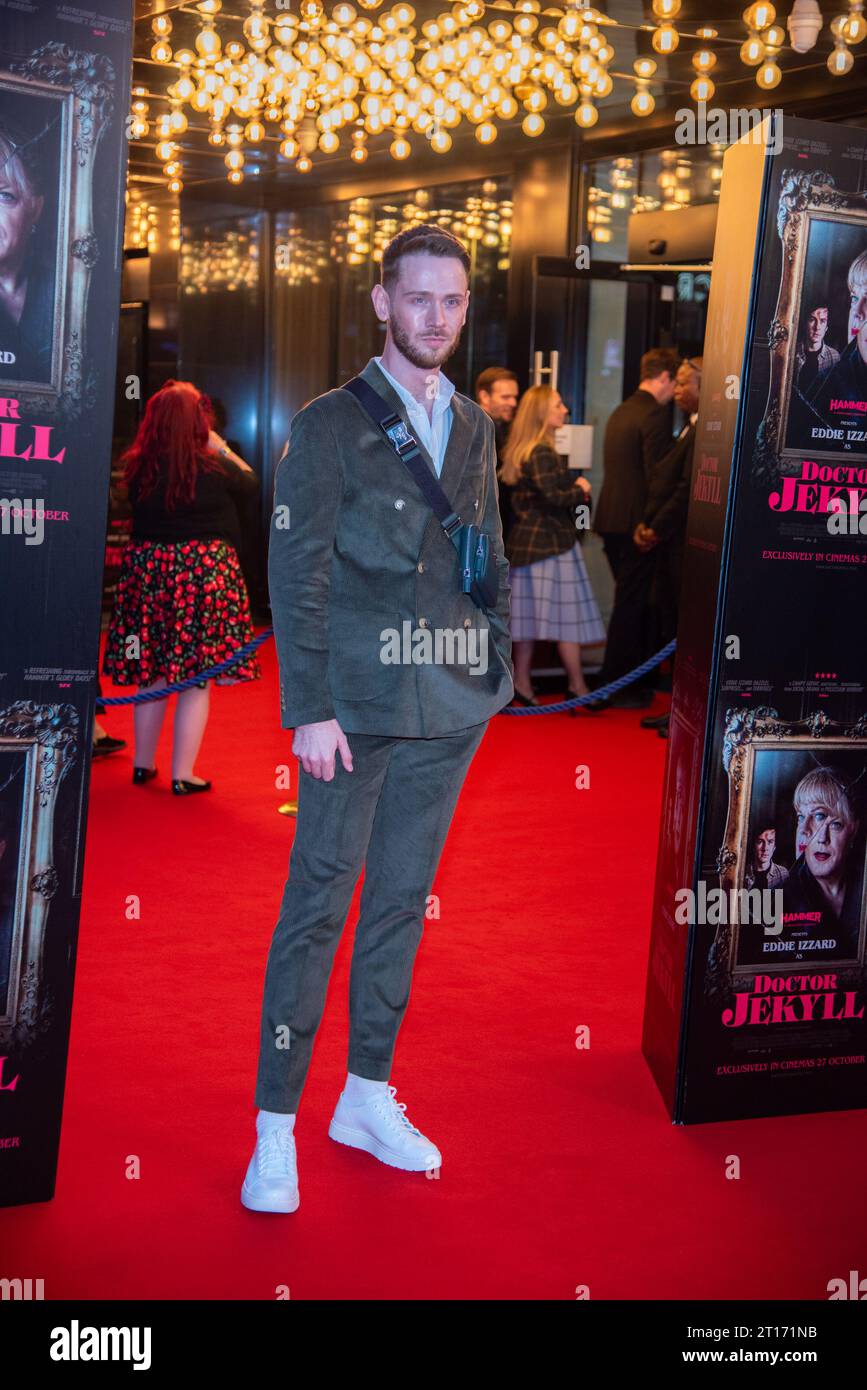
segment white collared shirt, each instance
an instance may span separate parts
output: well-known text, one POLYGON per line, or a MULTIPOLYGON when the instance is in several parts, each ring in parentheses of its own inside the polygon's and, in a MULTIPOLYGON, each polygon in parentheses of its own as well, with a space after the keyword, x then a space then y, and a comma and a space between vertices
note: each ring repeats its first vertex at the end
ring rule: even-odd
POLYGON ((439 389, 433 403, 432 414, 429 418, 425 405, 416 398, 384 368, 381 357, 374 357, 374 361, 406 406, 410 424, 419 441, 430 455, 435 466, 438 477, 441 473, 453 419, 451 400, 455 390, 455 385, 440 372, 438 377, 439 389))

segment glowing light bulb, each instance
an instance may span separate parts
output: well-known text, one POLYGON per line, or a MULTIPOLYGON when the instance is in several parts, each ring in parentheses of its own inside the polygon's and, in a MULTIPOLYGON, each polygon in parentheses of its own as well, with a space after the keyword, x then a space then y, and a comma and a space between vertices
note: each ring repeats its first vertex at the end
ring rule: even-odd
POLYGON ((652 59, 648 57, 641 57, 634 60, 633 67, 636 75, 644 79, 652 77, 657 72, 657 63, 652 59))
POLYGON ((853 5, 849 14, 845 17, 841 26, 841 36, 847 44, 853 44, 860 43, 867 34, 867 23, 859 5, 853 5))
POLYGON ((715 85, 709 77, 702 76, 695 79, 690 87, 690 94, 692 99, 696 102, 708 102, 712 97, 715 90, 715 85))
POLYGON ((270 25, 270 21, 260 12, 253 12, 244 21, 242 25, 242 31, 252 47, 252 41, 267 37, 270 25))
POLYGON ((775 87, 779 84, 782 75, 781 70, 777 64, 772 60, 766 62, 757 70, 756 77, 757 84, 764 90, 769 90, 775 87))
POLYGON ((206 27, 197 34, 195 40, 195 46, 198 52, 205 58, 215 58, 221 52, 221 40, 215 31, 211 27, 206 27))
POLYGON ((752 4, 743 14, 744 21, 750 30, 760 31, 765 29, 774 22, 776 15, 775 7, 766 0, 757 0, 757 3, 752 4))
POLYGON ((663 24, 654 31, 652 38, 652 45, 655 51, 662 55, 672 54, 679 46, 680 36, 672 24, 663 24))
POLYGON ((854 64, 854 57, 846 45, 838 41, 829 55, 827 61, 827 67, 832 76, 842 76, 847 74, 852 68, 854 64))
POLYGON ((643 117, 650 115, 655 108, 655 100, 650 91, 645 88, 639 88, 633 97, 631 103, 631 110, 636 116, 643 117))
POLYGON ((751 34, 741 47, 740 52, 740 58, 746 65, 756 66, 765 59, 767 50, 764 41, 756 34, 751 34))

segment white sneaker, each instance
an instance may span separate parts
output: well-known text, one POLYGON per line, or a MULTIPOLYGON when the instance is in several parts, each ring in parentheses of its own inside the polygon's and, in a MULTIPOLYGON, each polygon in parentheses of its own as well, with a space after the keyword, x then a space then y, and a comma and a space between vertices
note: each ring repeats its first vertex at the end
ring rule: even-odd
POLYGON ((355 1106, 349 1105, 341 1092, 328 1132, 331 1138, 342 1144, 364 1150, 388 1165, 407 1171, 437 1170, 442 1164, 441 1154, 434 1144, 409 1122, 405 1115, 406 1105, 395 1101, 396 1087, 389 1086, 375 1092, 365 1103, 355 1106))
POLYGON ((298 1187, 296 1153, 294 1134, 288 1127, 279 1125, 271 1128, 259 1137, 242 1186, 241 1203, 252 1211, 290 1213, 296 1211, 300 1202, 298 1187))

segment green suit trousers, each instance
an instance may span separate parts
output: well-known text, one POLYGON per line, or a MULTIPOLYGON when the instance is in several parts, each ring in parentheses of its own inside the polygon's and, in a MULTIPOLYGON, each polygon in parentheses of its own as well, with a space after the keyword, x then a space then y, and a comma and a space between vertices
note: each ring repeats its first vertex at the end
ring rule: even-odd
POLYGON ((348 733, 354 768, 347 773, 337 753, 334 779, 328 783, 299 770, 297 826, 278 920, 271 942, 265 978, 255 1103, 259 1109, 294 1114, 302 1093, 335 954, 362 865, 365 873, 350 972, 348 1071, 379 1082, 389 1080, 398 1032, 408 1003, 414 959, 422 934, 427 900, 465 776, 487 727, 486 722, 429 739, 348 733))

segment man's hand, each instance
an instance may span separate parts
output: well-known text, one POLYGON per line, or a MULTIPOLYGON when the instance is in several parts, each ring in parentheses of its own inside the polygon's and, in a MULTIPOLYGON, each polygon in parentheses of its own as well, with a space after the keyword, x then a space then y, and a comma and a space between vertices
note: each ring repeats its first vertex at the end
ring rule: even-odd
POLYGON ((592 489, 590 482, 583 475, 579 474, 575 480, 575 486, 587 496, 591 495, 592 489))
POLYGON ((299 726, 295 731, 292 747, 293 752, 298 758, 304 771, 317 779, 332 781, 335 775, 335 752, 339 750, 344 769, 348 772, 353 772, 352 754, 347 739, 336 719, 299 726))
POLYGON ((633 542, 640 551, 644 552, 648 552, 657 544, 659 539, 654 530, 643 523, 639 523, 636 527, 633 536, 633 542))

